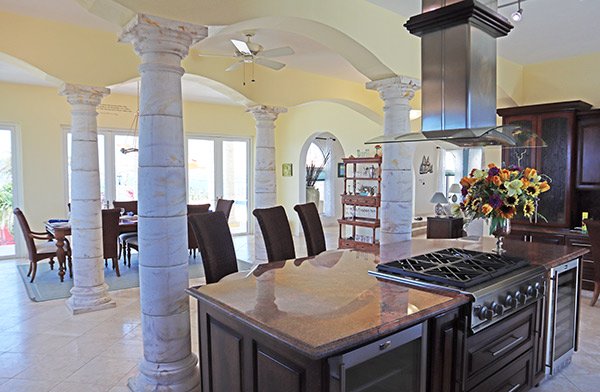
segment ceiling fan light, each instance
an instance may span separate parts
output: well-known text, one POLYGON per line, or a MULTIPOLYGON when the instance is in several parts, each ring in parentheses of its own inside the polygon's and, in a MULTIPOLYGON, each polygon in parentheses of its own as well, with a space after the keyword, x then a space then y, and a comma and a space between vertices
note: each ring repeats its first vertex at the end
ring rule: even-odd
POLYGON ((511 14, 511 19, 515 22, 520 22, 522 18, 522 12, 523 12, 521 8, 519 8, 519 9, 511 14))

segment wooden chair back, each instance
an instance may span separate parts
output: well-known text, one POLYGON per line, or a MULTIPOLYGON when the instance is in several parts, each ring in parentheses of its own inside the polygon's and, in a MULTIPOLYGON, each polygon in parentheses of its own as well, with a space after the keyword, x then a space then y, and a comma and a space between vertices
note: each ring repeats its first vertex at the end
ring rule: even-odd
POLYGON ((119 224, 120 208, 115 208, 111 209, 102 209, 102 229, 103 251, 104 259, 118 259, 118 237, 120 233, 119 224))
POLYGON ((295 258, 295 250, 291 231, 285 210, 282 206, 270 207, 272 208, 255 209, 252 214, 256 217, 263 236, 266 248, 268 261, 270 262, 281 261, 295 258))
POLYGON ((207 283, 215 283, 225 276, 238 271, 236 254, 231 233, 225 216, 222 211, 209 213, 189 215, 189 221, 198 239, 204 269, 207 283))
POLYGON ((18 222, 26 244, 30 261, 34 262, 37 261, 37 249, 33 237, 31 236, 32 232, 29 225, 27 220, 23 213, 19 208, 14 208, 13 212, 16 217, 18 222))
POLYGON ((311 202, 310 203, 295 205, 294 208, 298 215, 304 232, 308 256, 315 256, 326 250, 326 245, 324 233, 318 210, 315 203, 311 202))
POLYGON ((234 200, 220 199, 218 199, 216 204, 215 211, 219 211, 223 212, 228 222, 229 218, 233 204, 234 204, 234 200))
POLYGON ((139 201, 136 200, 132 201, 113 201, 113 207, 117 209, 124 208, 126 213, 131 212, 135 215, 139 214, 138 213, 138 202, 139 201))
MULTIPOLYGON (((210 208, 210 204, 201 204, 193 205, 187 204, 188 228, 188 250, 194 250, 198 249, 198 242, 190 224, 189 220, 190 216, 197 214, 207 213, 210 208)), ((195 258, 195 252, 194 255, 195 258)))

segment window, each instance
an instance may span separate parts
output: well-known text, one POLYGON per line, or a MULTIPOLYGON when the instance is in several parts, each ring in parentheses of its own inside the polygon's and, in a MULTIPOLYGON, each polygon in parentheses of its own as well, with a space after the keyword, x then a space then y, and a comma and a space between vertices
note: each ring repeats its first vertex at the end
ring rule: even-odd
POLYGON ((444 184, 445 194, 448 195, 448 191, 451 185, 459 182, 463 175, 463 150, 446 150, 444 154, 444 184))
POLYGON ((137 145, 137 137, 132 135, 117 135, 114 135, 114 151, 115 163, 114 167, 115 173, 115 196, 111 200, 125 201, 138 199, 138 152, 133 152, 125 154, 121 152, 124 149, 130 148, 137 145))
POLYGON ((15 170, 14 159, 15 133, 14 129, 6 127, 0 125, 0 258, 5 258, 15 256, 15 245, 14 216, 13 212, 15 190, 14 187, 15 170))
MULTIPOLYGON (((325 156, 322 149, 314 143, 311 143, 307 152, 306 165, 310 165, 313 164, 317 167, 325 167, 325 156)), ((319 211, 322 211, 322 203, 324 202, 325 192, 325 169, 320 174, 316 181, 314 186, 319 192, 319 211)))

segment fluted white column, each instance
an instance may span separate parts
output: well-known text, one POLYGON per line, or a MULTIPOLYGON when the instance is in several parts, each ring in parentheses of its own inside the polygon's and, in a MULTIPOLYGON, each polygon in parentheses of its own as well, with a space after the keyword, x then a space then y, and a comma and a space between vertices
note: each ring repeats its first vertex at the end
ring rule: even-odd
MULTIPOLYGON (((266 208, 275 206, 277 201, 276 196, 275 146, 275 121, 279 114, 287 112, 287 108, 258 105, 247 109, 247 111, 253 114, 256 122, 254 188, 254 202, 255 208, 266 208)), ((256 222, 255 225, 255 260, 260 262, 267 260, 266 251, 262 234, 256 222)))
POLYGON ((182 59, 187 56, 190 45, 207 36, 207 27, 190 24, 142 14, 138 14, 124 29, 120 38, 121 42, 132 42, 141 60, 140 127, 138 185, 139 189, 138 224, 140 280, 140 289, 144 353, 144 358, 139 366, 139 374, 129 380, 129 388, 134 391, 185 391, 198 390, 200 381, 197 358, 191 351, 189 299, 185 291, 189 284, 188 275, 186 188, 185 178, 181 80, 184 70, 181 66, 182 59))
POLYGON ((108 293, 108 287, 104 280, 104 270, 102 237, 99 163, 97 137, 97 107, 104 96, 109 94, 110 90, 106 88, 69 84, 64 84, 60 90, 60 94, 66 96, 71 108, 72 119, 71 130, 72 137, 71 152, 71 217, 73 269, 74 286, 71 290, 71 296, 67 301, 67 307, 75 314, 105 309, 115 306, 108 293))
MULTIPOLYGON (((411 239, 413 209, 413 193, 412 170, 413 148, 410 144, 392 143, 383 145, 382 179, 381 186, 381 216, 380 243, 384 244, 411 239)), ((389 136, 406 134, 411 131, 409 114, 411 109, 409 103, 420 86, 419 80, 403 76, 397 76, 391 78, 368 82, 365 87, 378 91, 384 103, 384 135, 389 136)))

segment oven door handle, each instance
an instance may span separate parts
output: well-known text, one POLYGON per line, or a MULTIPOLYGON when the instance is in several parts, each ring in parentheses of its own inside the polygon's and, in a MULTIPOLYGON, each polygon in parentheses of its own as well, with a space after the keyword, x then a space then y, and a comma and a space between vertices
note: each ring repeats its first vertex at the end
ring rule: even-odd
POLYGON ((488 350, 489 353, 494 357, 499 355, 514 347, 526 338, 523 336, 517 337, 513 335, 510 337, 514 339, 514 340, 500 349, 495 351, 488 350))

